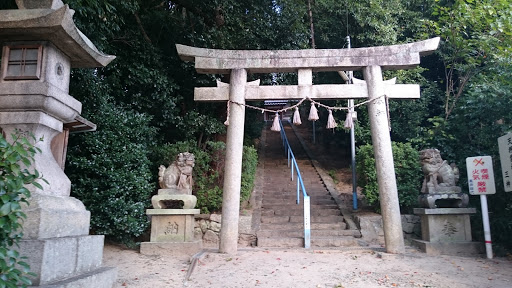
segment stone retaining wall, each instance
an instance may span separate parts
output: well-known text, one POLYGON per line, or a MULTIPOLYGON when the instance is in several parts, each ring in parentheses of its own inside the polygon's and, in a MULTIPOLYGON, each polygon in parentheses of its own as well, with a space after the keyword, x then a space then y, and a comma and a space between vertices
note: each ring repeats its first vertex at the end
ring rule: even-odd
MULTIPOLYGON (((218 248, 219 244, 219 235, 221 227, 222 214, 200 214, 195 216, 194 238, 203 241, 203 247, 210 248, 218 248)), ((357 225, 361 228, 362 240, 371 244, 384 243, 384 235, 382 225, 382 219, 380 214, 368 212, 363 214, 354 214, 357 225)), ((239 232, 238 245, 242 247, 254 247, 257 243, 257 238, 255 230, 252 224, 252 213, 247 213, 247 215, 240 215, 239 222, 239 232)), ((405 239, 410 239, 421 238, 420 216, 405 214, 407 215, 401 215, 402 221, 402 226, 405 239)))
POLYGON ((404 233, 404 237, 407 239, 421 239, 421 220, 420 216, 412 214, 403 214, 401 215, 402 225, 402 229, 404 233))
MULTIPOLYGON (((222 214, 200 214, 195 216, 194 238, 198 240, 202 239, 204 248, 218 248, 219 244, 219 235, 221 227, 221 222, 222 214)), ((239 222, 239 231, 238 245, 244 247, 251 247, 256 246, 257 237, 252 225, 252 214, 248 215, 240 215, 239 222)))
MULTIPOLYGON (((353 214, 354 220, 356 224, 361 231, 362 236, 361 240, 369 244, 384 244, 384 235, 382 217, 381 215, 373 212, 361 212, 353 214)), ((410 214, 402 214, 401 216, 402 228, 405 239, 417 239, 421 238, 421 220, 419 216, 410 214)))

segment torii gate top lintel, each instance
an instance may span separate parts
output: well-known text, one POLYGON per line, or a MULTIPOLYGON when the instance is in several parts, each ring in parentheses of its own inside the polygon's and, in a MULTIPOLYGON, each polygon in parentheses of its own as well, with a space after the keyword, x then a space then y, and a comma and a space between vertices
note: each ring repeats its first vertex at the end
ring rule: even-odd
POLYGON ((194 61, 197 72, 207 74, 229 74, 232 69, 245 69, 250 73, 292 72, 296 72, 300 69, 312 69, 312 71, 331 71, 360 70, 366 67, 375 65, 384 70, 405 69, 412 68, 420 63, 420 57, 430 54, 436 50, 441 39, 437 37, 421 41, 405 44, 347 49, 316 49, 294 50, 225 50, 200 48, 176 44, 177 51, 181 59, 185 61, 194 61))
MULTIPOLYGON (((177 44, 176 47, 179 55, 185 61, 194 61, 196 69, 199 73, 214 74, 226 74, 236 69, 244 69, 247 73, 298 72, 298 85, 260 86, 254 83, 247 83, 244 97, 245 101, 253 101, 287 99, 303 99, 307 97, 314 99, 339 99, 343 98, 352 99, 369 97, 366 84, 342 85, 330 84, 312 85, 312 71, 350 71, 359 70, 372 66, 378 66, 382 69, 405 69, 414 67, 420 63, 420 57, 431 53, 436 50, 440 39, 438 37, 418 42, 398 45, 348 49, 317 49, 295 50, 223 50, 200 48, 177 44)), ((194 93, 194 101, 227 101, 229 97, 229 85, 218 85, 218 87, 196 87, 194 93)), ((420 98, 420 86, 416 84, 387 85, 385 82, 384 93, 390 98, 420 98)))

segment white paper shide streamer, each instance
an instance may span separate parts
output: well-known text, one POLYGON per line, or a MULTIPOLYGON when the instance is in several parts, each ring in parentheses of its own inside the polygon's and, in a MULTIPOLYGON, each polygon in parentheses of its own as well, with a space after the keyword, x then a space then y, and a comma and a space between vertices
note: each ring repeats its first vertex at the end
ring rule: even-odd
POLYGON ((352 113, 350 110, 347 114, 346 119, 344 124, 344 128, 347 129, 351 129, 353 126, 353 120, 352 113))
POLYGON ((302 123, 300 118, 300 114, 298 108, 299 107, 295 107, 295 111, 293 117, 293 124, 296 125, 301 125, 302 123))
POLYGON ((276 111, 275 116, 273 122, 273 123, 270 129, 273 131, 277 131, 277 132, 281 131, 281 129, 279 123, 279 115, 276 111))
POLYGON ((319 120, 319 118, 318 114, 317 109, 312 101, 311 106, 311 107, 308 119, 310 121, 315 121, 319 120))
POLYGON ((329 129, 333 129, 337 127, 337 123, 336 123, 332 114, 332 110, 330 108, 328 111, 329 113, 327 123, 327 127, 325 128, 329 129))

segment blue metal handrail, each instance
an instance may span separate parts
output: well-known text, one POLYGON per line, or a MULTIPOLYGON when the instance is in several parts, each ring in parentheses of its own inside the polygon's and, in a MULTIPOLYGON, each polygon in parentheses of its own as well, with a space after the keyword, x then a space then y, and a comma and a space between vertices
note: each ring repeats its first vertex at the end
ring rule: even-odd
POLYGON ((303 195, 304 201, 303 200, 304 211, 304 248, 310 248, 311 237, 310 226, 310 199, 305 188, 297 162, 284 131, 284 128, 280 119, 279 118, 280 130, 281 136, 285 150, 288 160, 288 166, 289 168, 291 163, 291 179, 293 182, 294 176, 294 170, 297 174, 297 198, 296 203, 300 205, 300 192, 301 190, 303 195))

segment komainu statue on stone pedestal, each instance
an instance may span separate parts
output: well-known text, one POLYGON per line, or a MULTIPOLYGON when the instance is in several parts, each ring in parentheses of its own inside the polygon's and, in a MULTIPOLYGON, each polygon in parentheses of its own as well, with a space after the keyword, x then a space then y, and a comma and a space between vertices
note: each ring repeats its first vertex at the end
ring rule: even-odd
POLYGON ((461 188, 456 185, 459 178, 459 171, 455 164, 453 163, 449 165, 446 160, 443 160, 438 149, 426 149, 421 151, 420 152, 420 159, 422 170, 424 174, 424 178, 421 192, 423 193, 419 197, 420 206, 431 208, 447 208, 451 207, 462 208, 468 206, 469 198, 467 194, 461 193, 461 188))

